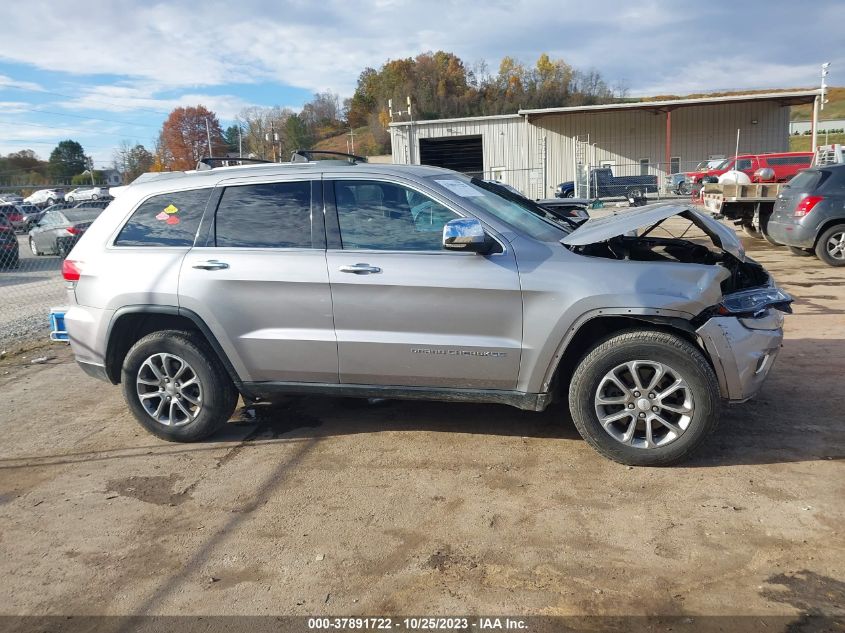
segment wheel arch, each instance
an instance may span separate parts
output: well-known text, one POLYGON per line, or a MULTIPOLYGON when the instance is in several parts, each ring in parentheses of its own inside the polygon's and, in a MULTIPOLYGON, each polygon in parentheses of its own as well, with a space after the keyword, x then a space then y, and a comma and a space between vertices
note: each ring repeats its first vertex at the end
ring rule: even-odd
POLYGON ((841 225, 845 226, 845 217, 837 217, 824 220, 820 225, 816 231, 816 235, 813 243, 814 247, 817 245, 822 234, 834 226, 842 224, 841 225))
POLYGON ((702 345, 691 322, 686 318, 670 310, 642 310, 636 313, 632 310, 612 311, 600 310, 582 316, 567 332, 559 346, 546 373, 543 383, 543 391, 551 390, 557 393, 566 393, 574 371, 580 361, 599 341, 623 331, 635 329, 649 329, 671 333, 681 337, 699 348, 712 366, 713 362, 708 352, 702 345))
POLYGON ((144 336, 153 332, 167 329, 188 330, 201 335, 214 352, 238 390, 242 391, 242 380, 217 339, 202 318, 193 311, 175 306, 147 305, 132 305, 118 309, 112 317, 107 331, 106 340, 105 368, 108 379, 114 384, 119 384, 123 361, 132 345, 144 336))

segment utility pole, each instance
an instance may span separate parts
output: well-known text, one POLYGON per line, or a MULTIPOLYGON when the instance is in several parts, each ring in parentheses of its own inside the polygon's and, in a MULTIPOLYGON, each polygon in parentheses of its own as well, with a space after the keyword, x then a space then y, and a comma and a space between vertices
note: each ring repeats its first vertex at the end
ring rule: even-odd
POLYGON ((355 133, 353 128, 350 128, 350 132, 348 134, 351 140, 351 152, 349 153, 353 154, 355 153, 354 140, 355 133))
POLYGON ((239 157, 243 157, 242 132, 240 122, 238 122, 239 147, 239 157))
POLYGON ((811 149, 815 153, 817 149, 818 124, 819 110, 823 110, 825 102, 827 101, 826 96, 827 87, 826 82, 826 78, 829 72, 830 62, 826 62, 821 65, 821 82, 819 95, 814 99, 812 117, 811 149))
POLYGON ((213 156, 211 139, 209 121, 208 123, 208 118, 206 117, 205 121, 207 133, 208 149, 208 155, 209 157, 213 156))
POLYGON ((94 166, 93 159, 89 158, 88 160, 89 172, 91 179, 92 188, 95 184, 94 175, 94 166))

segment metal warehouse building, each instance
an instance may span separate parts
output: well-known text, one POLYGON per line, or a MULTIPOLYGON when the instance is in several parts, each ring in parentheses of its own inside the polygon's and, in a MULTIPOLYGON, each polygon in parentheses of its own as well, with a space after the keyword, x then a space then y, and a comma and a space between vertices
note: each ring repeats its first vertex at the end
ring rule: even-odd
POLYGON ((399 164, 430 164, 499 180, 515 187, 531 198, 550 197, 559 182, 585 179, 592 166, 611 166, 615 175, 652 174, 663 184, 669 174, 692 170, 701 160, 733 156, 739 128, 739 153, 763 153, 789 151, 789 106, 815 102, 818 90, 801 91, 526 110, 519 110, 519 114, 422 121, 395 122, 390 125, 393 162, 399 164))

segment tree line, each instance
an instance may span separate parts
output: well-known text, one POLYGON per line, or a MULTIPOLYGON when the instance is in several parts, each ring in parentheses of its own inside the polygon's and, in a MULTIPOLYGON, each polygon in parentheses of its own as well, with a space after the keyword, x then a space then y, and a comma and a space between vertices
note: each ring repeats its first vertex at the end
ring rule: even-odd
MULTIPOLYGON (((128 183, 147 171, 194 169, 201 158, 208 156, 233 157, 242 156, 273 160, 288 160, 292 152, 353 131, 356 135, 355 152, 368 155, 390 152, 388 126, 391 120, 418 120, 515 113, 520 109, 605 103, 626 98, 624 87, 610 87, 597 71, 581 71, 544 53, 531 65, 504 56, 494 74, 482 60, 469 67, 454 53, 439 51, 385 62, 380 68, 366 68, 360 75, 353 95, 344 100, 332 92, 318 92, 299 112, 283 107, 253 107, 242 110, 231 125, 224 129, 215 113, 202 105, 175 108, 166 119, 152 149, 124 140, 113 154, 113 164, 128 183), (408 115, 406 99, 410 98, 412 113, 408 115)), ((58 183, 83 184, 92 163, 78 142, 68 139, 59 143, 46 162, 39 159, 30 149, 0 157, 0 181, 7 183, 38 184, 58 183)))
POLYGON ((415 57, 388 61, 378 69, 367 68, 360 75, 353 95, 344 101, 331 92, 317 93, 299 112, 279 107, 251 107, 240 112, 234 124, 224 130, 215 114, 202 106, 175 109, 163 125, 156 151, 155 169, 189 169, 210 152, 220 156, 247 156, 271 160, 287 160, 295 149, 309 148, 323 140, 356 130, 360 139, 355 152, 366 154, 390 152, 388 126, 391 120, 390 103, 396 120, 408 120, 406 100, 410 97, 413 118, 417 120, 514 113, 520 109, 598 104, 626 98, 624 87, 610 87, 596 70, 580 71, 563 61, 542 53, 533 65, 527 65, 511 57, 502 58, 495 75, 483 61, 469 67, 454 53, 439 51, 423 53, 415 57))

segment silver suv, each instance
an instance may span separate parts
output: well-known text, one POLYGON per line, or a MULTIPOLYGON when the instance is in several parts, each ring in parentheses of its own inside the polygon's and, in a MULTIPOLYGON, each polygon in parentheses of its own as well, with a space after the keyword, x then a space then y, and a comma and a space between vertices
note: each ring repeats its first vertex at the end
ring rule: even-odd
POLYGON ((196 441, 225 425, 241 395, 247 403, 298 394, 500 403, 540 412, 556 399, 568 400, 572 418, 583 438, 608 458, 630 465, 668 464, 686 456, 716 427, 721 401, 743 401, 756 394, 782 343, 782 315, 792 301, 757 263, 747 259, 734 231, 684 205, 650 205, 584 223, 557 215, 492 183, 434 167, 373 165, 351 160, 226 167, 162 174, 124 188, 74 247, 62 268, 72 304, 65 318, 76 359, 87 373, 122 386, 129 409, 146 429, 165 440, 196 441), (635 233, 639 227, 654 227, 678 215, 700 228, 707 243, 635 233))

